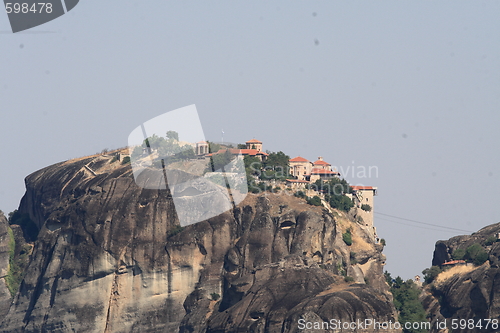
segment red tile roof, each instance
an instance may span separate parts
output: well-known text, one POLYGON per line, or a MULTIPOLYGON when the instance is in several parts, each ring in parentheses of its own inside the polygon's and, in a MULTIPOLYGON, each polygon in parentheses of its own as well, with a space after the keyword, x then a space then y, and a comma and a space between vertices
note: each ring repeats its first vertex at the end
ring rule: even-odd
MULTIPOLYGON (((238 149, 230 148, 229 151, 232 155, 240 155, 238 154, 245 155, 251 155, 249 156, 261 155, 268 156, 268 154, 264 152, 256 150, 257 149, 238 149)), ((209 156, 209 157, 215 154, 222 154, 226 152, 228 150, 226 149, 220 149, 219 151, 215 153, 208 154, 205 156, 209 156)))
POLYGON ((352 186, 350 187, 354 190, 373 190, 376 189, 371 186, 352 186))
POLYGON ((321 160, 318 160, 316 161, 312 164, 317 165, 332 165, 326 162, 321 160))
POLYGON ((289 162, 309 162, 308 160, 302 157, 298 156, 294 158, 289 160, 289 162))
POLYGON ((246 143, 257 143, 262 144, 262 142, 258 140, 254 139, 250 139, 252 140, 246 141, 246 143))
POLYGON ((197 144, 208 144, 208 142, 204 141, 201 141, 197 142, 197 144))
POLYGON ((337 172, 332 171, 323 169, 315 168, 314 167, 311 171, 311 174, 332 174, 339 175, 339 173, 337 172))
POLYGON ((298 183, 309 183, 308 181, 304 180, 290 179, 286 179, 287 182, 298 183))

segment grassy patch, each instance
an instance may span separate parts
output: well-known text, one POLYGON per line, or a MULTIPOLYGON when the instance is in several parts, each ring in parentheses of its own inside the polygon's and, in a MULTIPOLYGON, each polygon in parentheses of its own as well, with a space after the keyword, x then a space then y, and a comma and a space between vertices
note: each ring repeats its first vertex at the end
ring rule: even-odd
POLYGON ((175 226, 168 232, 167 237, 171 237, 176 235, 183 231, 184 229, 185 228, 179 225, 178 225, 176 226, 175 226))
POLYGON ((22 279, 22 271, 17 263, 15 259, 15 240, 14 235, 12 229, 8 226, 9 242, 9 267, 7 275, 5 278, 6 284, 13 298, 19 287, 20 282, 22 279))

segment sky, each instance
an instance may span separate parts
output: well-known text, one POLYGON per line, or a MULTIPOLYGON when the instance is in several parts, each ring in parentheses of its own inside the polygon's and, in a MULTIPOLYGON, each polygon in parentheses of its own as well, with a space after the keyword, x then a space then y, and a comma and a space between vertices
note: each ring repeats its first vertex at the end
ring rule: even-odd
POLYGON ((265 150, 282 151, 294 158, 299 155, 313 161, 319 156, 340 169, 351 184, 377 186, 378 192, 374 207, 378 235, 386 240, 387 270, 406 279, 413 277, 431 264, 435 241, 472 232, 500 220, 498 206, 500 179, 499 132, 500 114, 500 3, 491 1, 386 1, 382 2, 270 1, 237 2, 229 1, 109 1, 83 0, 71 11, 57 19, 26 31, 12 34, 6 14, 0 14, 0 140, 0 209, 6 213, 16 209, 24 192, 24 178, 34 171, 61 161, 127 145, 128 136, 139 124, 172 110, 195 103, 207 139, 219 142, 223 128, 225 141, 242 142, 255 138, 263 142, 265 150), (376 171, 370 175, 357 172, 370 167, 376 171), (416 223, 412 221, 438 225, 443 228, 416 223))

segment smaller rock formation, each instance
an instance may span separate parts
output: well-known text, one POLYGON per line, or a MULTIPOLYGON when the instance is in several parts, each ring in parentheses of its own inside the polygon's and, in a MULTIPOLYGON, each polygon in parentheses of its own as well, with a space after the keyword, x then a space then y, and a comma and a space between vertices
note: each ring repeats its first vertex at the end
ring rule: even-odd
POLYGON ((425 287, 421 299, 430 318, 432 325, 431 333, 446 332, 436 328, 437 323, 447 321, 447 328, 451 330, 452 321, 467 320, 474 323, 475 328, 458 326, 453 332, 463 333, 486 332, 500 332, 500 272, 499 268, 500 248, 500 242, 497 242, 497 235, 500 230, 500 222, 486 227, 471 235, 460 236, 454 237, 446 241, 437 241, 432 264, 436 266, 440 266, 445 270, 437 276, 433 282, 425 287), (449 261, 456 258, 456 251, 466 252, 472 245, 479 246, 488 254, 486 262, 478 266, 471 263, 455 265, 444 265, 449 261), (484 326, 490 319, 495 320, 498 325, 489 324, 488 329, 484 326), (478 324, 483 324, 482 328, 478 328, 478 324))
POLYGON ((0 318, 3 318, 7 313, 10 305, 11 299, 11 295, 7 286, 6 279, 9 269, 9 261, 11 249, 10 248, 11 236, 8 231, 9 225, 7 220, 4 214, 0 210, 0 318))

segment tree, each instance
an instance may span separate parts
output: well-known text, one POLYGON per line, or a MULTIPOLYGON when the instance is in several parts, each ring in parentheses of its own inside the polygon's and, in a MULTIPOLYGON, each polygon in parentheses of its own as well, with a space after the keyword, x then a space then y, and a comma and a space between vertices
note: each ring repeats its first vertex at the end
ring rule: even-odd
POLYGON ((314 206, 322 206, 321 199, 319 196, 314 196, 311 198, 307 198, 307 203, 314 206))
POLYGON ((411 279, 404 281, 398 276, 395 280, 392 279, 389 273, 385 273, 386 280, 389 284, 394 298, 394 305, 399 313, 399 321, 403 329, 403 333, 418 333, 429 332, 424 329, 405 328, 405 323, 422 322, 427 321, 425 311, 422 304, 420 303, 419 298, 420 290, 411 279))
MULTIPOLYGON (((210 164, 211 170, 209 171, 217 171, 219 170, 224 171, 224 167, 231 162, 231 161, 233 157, 231 153, 227 150, 223 153, 215 154, 213 154, 210 159, 210 164)), ((193 154, 194 156, 194 151, 193 154)))
POLYGON ((372 209, 370 205, 366 204, 362 204, 361 207, 361 209, 367 212, 370 212, 372 209))
POLYGON ((463 249, 458 249, 454 251, 453 251, 452 255, 452 259, 457 260, 462 260, 464 258, 465 254, 465 250, 463 249))
POLYGON ((172 140, 179 141, 179 137, 178 132, 171 130, 169 131, 167 131, 166 135, 167 139, 172 140))
POLYGON ((341 179, 334 177, 326 182, 320 179, 319 179, 313 184, 310 187, 322 192, 325 193, 325 198, 329 203, 331 207, 347 212, 354 206, 353 200, 344 194, 352 193, 352 188, 345 179, 341 179))
POLYGON ((351 228, 347 229, 345 233, 343 233, 342 238, 346 245, 351 246, 352 244, 352 239, 351 228))
POLYGON ((478 266, 483 264, 487 259, 488 261, 488 255, 481 245, 477 243, 476 243, 466 248, 464 258, 470 262, 474 262, 473 263, 478 266))
POLYGON ((261 179, 275 179, 284 180, 289 177, 289 163, 290 157, 281 151, 276 153, 270 152, 267 158, 262 164, 264 170, 261 175, 261 179))
POLYGON ((438 266, 433 266, 429 268, 423 270, 422 273, 424 276, 424 282, 427 284, 431 283, 442 271, 442 269, 438 266))

